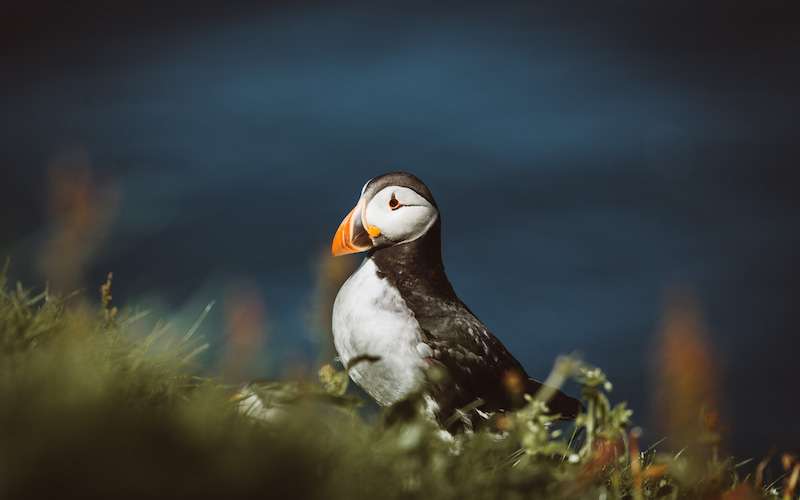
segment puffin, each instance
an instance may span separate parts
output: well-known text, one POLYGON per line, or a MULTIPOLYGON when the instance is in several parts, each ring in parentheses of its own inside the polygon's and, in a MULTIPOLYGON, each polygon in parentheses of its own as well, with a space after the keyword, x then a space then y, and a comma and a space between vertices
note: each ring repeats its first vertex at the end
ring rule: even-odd
MULTIPOLYGON (((339 358, 353 381, 382 406, 393 406, 418 394, 428 413, 446 430, 467 417, 467 426, 471 427, 492 415, 520 408, 526 404, 525 394, 535 395, 544 385, 529 376, 522 365, 476 315, 460 300, 446 274, 441 252, 442 232, 441 214, 430 190, 418 177, 406 172, 390 172, 367 181, 355 206, 344 218, 334 236, 331 249, 334 256, 366 252, 366 258, 340 288, 333 304, 332 319, 333 340, 339 358)), ((583 407, 579 401, 554 388, 547 387, 550 398, 547 402, 548 411, 561 419, 574 419, 583 407)))

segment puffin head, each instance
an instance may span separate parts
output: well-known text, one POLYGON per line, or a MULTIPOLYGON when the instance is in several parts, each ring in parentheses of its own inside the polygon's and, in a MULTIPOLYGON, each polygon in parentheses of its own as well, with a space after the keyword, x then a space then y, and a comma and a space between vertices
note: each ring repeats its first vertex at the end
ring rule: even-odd
POLYGON ((332 244, 332 254, 336 256, 399 245, 414 241, 426 234, 439 218, 438 208, 430 191, 424 183, 412 174, 404 172, 392 172, 371 179, 362 187, 361 195, 356 205, 345 217, 334 236, 332 244))

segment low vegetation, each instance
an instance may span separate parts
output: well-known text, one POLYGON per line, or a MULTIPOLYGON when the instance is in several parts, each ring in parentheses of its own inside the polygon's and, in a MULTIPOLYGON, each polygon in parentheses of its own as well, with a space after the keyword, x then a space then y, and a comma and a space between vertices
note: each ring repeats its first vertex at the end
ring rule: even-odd
POLYGON ((623 403, 612 405, 607 396, 612 387, 601 371, 567 358, 558 363, 552 380, 570 376, 579 381, 586 410, 574 424, 555 423, 544 412, 544 403, 532 398, 523 410, 497 417, 482 430, 450 436, 416 411, 415 401, 375 416, 359 411, 361 401, 347 390, 347 374, 328 365, 321 367, 319 381, 272 382, 235 389, 217 380, 193 376, 193 360, 202 348, 194 327, 183 334, 161 324, 147 334, 137 334, 137 315, 112 308, 110 281, 102 289, 102 301, 96 306, 10 286, 0 279, 0 498, 64 497, 281 498, 732 498, 794 498, 799 469, 791 457, 784 459, 787 472, 768 485, 762 463, 740 463, 720 456, 713 420, 704 415, 695 433, 685 433, 686 445, 677 450, 641 449, 630 411, 623 403))

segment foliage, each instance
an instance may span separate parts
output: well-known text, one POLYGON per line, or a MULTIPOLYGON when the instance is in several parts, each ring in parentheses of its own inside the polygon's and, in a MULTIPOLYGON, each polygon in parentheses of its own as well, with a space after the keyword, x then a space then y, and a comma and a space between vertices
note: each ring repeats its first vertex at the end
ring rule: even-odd
POLYGON ((743 479, 732 461, 720 459, 713 454, 639 452, 637 433, 629 431, 631 413, 624 404, 612 405, 606 395, 611 388, 602 371, 565 358, 555 371, 561 378, 574 377, 581 385, 586 410, 574 424, 560 424, 545 414, 545 403, 535 397, 519 412, 496 416, 486 428, 453 436, 442 431, 419 412, 392 410, 372 419, 358 411, 360 401, 347 393, 347 374, 325 365, 320 371, 320 382, 275 382, 250 385, 238 391, 214 380, 191 376, 191 360, 203 347, 195 338, 196 325, 186 335, 177 335, 162 324, 146 336, 136 336, 132 327, 139 317, 111 306, 111 275, 103 288, 100 310, 44 293, 34 295, 19 286, 11 290, 0 275, 0 496, 11 498, 59 497, 304 498, 659 498, 695 497, 756 498, 771 494, 760 483, 743 479))

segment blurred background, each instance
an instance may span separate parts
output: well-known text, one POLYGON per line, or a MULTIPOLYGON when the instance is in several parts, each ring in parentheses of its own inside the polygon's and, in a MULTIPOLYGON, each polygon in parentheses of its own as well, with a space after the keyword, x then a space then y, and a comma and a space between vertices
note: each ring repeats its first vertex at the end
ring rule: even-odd
POLYGON ((458 294, 538 379, 547 375, 557 354, 576 351, 609 373, 616 399, 629 401, 650 440, 659 439, 658 421, 688 386, 716 401, 729 448, 741 456, 761 456, 773 448, 800 449, 797 358, 799 217, 797 198, 800 26, 790 2, 644 3, 610 1, 577 3, 444 4, 197 2, 169 6, 141 3, 127 5, 40 3, 4 7, 0 37, 0 154, 0 255, 12 258, 11 276, 28 285, 66 291, 81 289, 93 300, 108 271, 114 271, 114 303, 190 326, 209 302, 217 303, 200 331, 212 345, 205 366, 230 379, 312 376, 319 364, 331 360, 328 326, 332 297, 359 259, 328 259, 330 239, 368 178, 399 168, 419 175, 433 190, 443 215, 445 264, 458 294))

